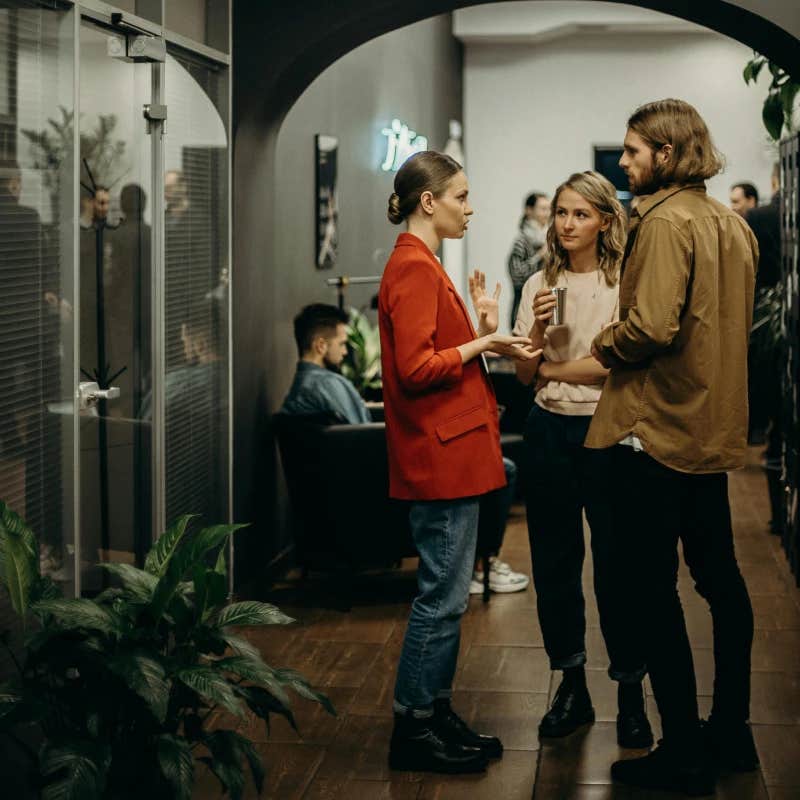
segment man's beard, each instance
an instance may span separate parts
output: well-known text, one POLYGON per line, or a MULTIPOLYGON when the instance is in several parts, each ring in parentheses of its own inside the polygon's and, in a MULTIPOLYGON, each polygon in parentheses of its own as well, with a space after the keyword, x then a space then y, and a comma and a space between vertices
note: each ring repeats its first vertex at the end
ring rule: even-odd
POLYGON ((629 179, 630 186, 633 194, 638 196, 651 194, 661 188, 662 182, 658 174, 657 165, 654 154, 648 170, 637 179, 629 179))

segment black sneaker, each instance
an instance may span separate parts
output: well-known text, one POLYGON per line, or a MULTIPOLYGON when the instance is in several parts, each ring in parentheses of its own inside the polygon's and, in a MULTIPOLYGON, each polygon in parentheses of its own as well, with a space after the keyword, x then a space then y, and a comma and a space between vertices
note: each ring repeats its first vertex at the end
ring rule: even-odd
POLYGON ((449 699, 437 699, 434 704, 435 718, 438 729, 445 737, 462 745, 481 749, 488 758, 501 758, 503 753, 503 745, 498 737, 481 734, 474 731, 453 711, 449 699))
POLYGON ((718 771, 722 773, 732 772, 739 773, 754 771, 758 769, 760 764, 750 726, 746 722, 736 723, 718 723, 713 717, 706 721, 701 722, 704 745, 709 758, 718 771))
POLYGON ((538 734, 542 737, 551 737, 555 738, 567 736, 583 725, 595 721, 595 714, 588 691, 585 684, 573 685, 563 680, 557 691, 552 705, 541 721, 538 734))
POLYGON ((611 773, 613 780, 619 783, 634 787, 655 790, 681 792, 686 795, 696 797, 714 794, 716 778, 713 768, 703 760, 689 759, 678 755, 659 742, 659 746, 645 757, 619 761, 612 764, 611 773))
POLYGON ((486 754, 479 748, 467 747, 446 738, 439 728, 433 716, 422 719, 396 714, 389 752, 389 765, 391 770, 414 771, 426 771, 450 774, 472 773, 485 771, 488 761, 486 754))

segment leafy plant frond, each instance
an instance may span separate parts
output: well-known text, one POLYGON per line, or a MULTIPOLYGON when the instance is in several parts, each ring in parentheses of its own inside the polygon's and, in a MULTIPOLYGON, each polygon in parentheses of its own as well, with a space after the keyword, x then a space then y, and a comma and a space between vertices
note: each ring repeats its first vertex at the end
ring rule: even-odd
POLYGON ((164 777, 171 787, 175 800, 191 800, 194 781, 194 759, 188 742, 184 738, 169 734, 162 734, 157 741, 157 751, 159 766, 164 777))
POLYGON ((157 582, 157 578, 146 571, 138 569, 130 564, 110 562, 97 565, 114 575, 120 579, 126 591, 136 599, 143 602, 151 601, 157 582))
POLYGON ((104 794, 106 766, 108 758, 108 754, 92 743, 72 742, 59 745, 46 745, 40 758, 42 773, 49 779, 42 790, 42 800, 102 800, 104 794))
POLYGON ((163 723, 167 715, 171 686, 166 677, 165 669, 159 661, 143 653, 123 653, 110 660, 108 666, 110 670, 124 681, 128 687, 143 699, 159 723, 163 723))
POLYGON ((263 625, 288 624, 294 622, 293 618, 287 616, 273 605, 255 601, 242 601, 244 602, 233 603, 221 609, 214 618, 214 623, 221 627, 234 626, 258 626, 263 625))
POLYGON ((216 661, 216 667, 235 674, 266 689, 273 695, 285 706, 291 705, 289 698, 282 687, 282 681, 275 671, 261 660, 246 656, 234 656, 216 661))
POLYGON ((32 592, 39 577, 38 544, 35 535, 19 516, 9 508, 4 502, 0 501, 0 581, 7 589, 13 608, 23 619, 28 609, 32 592))
POLYGON ((75 599, 57 599, 41 601, 30 609, 38 616, 51 615, 57 619, 60 625, 67 629, 82 629, 95 630, 110 634, 117 632, 117 619, 105 608, 88 599, 77 598, 75 599))
POLYGON ((186 514, 175 521, 171 527, 158 538, 145 559, 145 570, 152 575, 159 577, 163 575, 170 561, 181 541, 186 531, 189 522, 198 515, 186 514))
POLYGON ((202 666, 197 666, 177 671, 176 677, 188 687, 204 698, 238 716, 243 714, 242 707, 231 686, 222 674, 210 667, 202 666))
POLYGON ((762 110, 762 121, 771 139, 779 142, 784 129, 791 134, 794 130, 795 101, 800 90, 800 74, 791 74, 778 65, 757 53, 746 65, 743 72, 744 83, 748 84, 756 82, 765 65, 768 69, 771 79, 762 110))
POLYGON ((283 684, 292 688, 297 694, 308 699, 313 700, 321 704, 325 710, 333 716, 337 716, 336 710, 328 697, 312 688, 308 681, 296 670, 282 668, 274 671, 276 676, 283 684))

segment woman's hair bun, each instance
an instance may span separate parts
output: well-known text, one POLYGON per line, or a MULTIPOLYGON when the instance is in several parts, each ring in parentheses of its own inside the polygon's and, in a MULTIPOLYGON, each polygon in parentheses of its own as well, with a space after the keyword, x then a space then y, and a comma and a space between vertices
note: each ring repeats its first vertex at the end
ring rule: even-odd
POLYGON ((404 219, 404 215, 401 213, 400 206, 400 199, 397 193, 393 192, 389 198, 387 216, 390 222, 396 225, 402 223, 404 219))

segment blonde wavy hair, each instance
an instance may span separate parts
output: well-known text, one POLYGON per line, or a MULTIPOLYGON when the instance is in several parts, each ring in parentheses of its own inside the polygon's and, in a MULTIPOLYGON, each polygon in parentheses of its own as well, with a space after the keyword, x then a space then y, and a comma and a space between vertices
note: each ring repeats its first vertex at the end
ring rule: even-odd
POLYGON ((569 255, 559 242, 555 229, 555 215, 561 192, 565 189, 571 189, 581 195, 600 215, 604 222, 610 222, 605 231, 600 231, 597 240, 597 252, 600 271, 604 274, 608 286, 612 287, 617 284, 627 238, 627 217, 623 208, 617 198, 615 188, 605 177, 594 171, 586 171, 573 174, 555 190, 551 206, 551 217, 546 236, 547 252, 545 257, 544 276, 546 284, 551 287, 556 285, 560 273, 569 267, 569 255))

